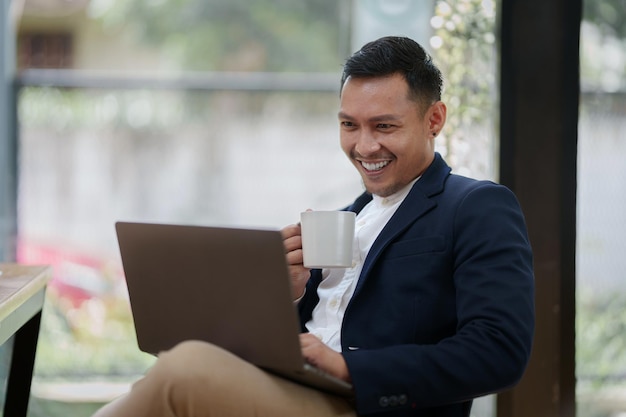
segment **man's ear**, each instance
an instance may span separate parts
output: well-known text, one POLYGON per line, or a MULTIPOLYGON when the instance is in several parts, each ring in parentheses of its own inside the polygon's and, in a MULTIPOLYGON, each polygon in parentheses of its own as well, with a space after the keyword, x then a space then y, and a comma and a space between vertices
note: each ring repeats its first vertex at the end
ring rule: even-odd
POLYGON ((445 124, 447 112, 447 107, 442 101, 438 101, 429 108, 427 115, 429 130, 435 134, 439 134, 443 128, 445 124))

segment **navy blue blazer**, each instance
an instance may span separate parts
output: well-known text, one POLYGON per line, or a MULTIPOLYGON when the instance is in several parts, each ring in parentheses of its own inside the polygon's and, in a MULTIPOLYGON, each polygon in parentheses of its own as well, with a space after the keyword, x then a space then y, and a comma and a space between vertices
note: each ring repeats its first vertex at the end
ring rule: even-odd
MULTIPOLYGON (((355 405, 358 415, 468 417, 473 398, 505 389, 517 383, 525 370, 530 354, 534 329, 534 284, 532 256, 524 218, 517 199, 508 188, 489 181, 479 181, 453 174, 440 155, 436 154, 434 161, 417 182, 377 238, 366 259, 353 296, 345 312, 341 333, 342 352, 348 367, 355 390, 355 405)), ((303 332, 319 299, 316 290, 321 280, 321 270, 312 270, 305 295, 298 305, 303 332)), ((372 198, 365 192, 347 209, 358 213, 372 198)))

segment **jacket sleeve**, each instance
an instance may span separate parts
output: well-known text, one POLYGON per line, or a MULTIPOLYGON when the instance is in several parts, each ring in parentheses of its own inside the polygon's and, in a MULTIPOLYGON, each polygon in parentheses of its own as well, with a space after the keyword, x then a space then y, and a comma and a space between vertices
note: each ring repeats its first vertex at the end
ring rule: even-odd
POLYGON ((534 329, 534 292, 532 254, 521 209, 513 193, 505 187, 482 181, 452 204, 432 210, 433 221, 419 221, 434 226, 426 232, 443 240, 442 250, 437 253, 413 257, 406 253, 394 260, 387 260, 389 250, 381 255, 380 266, 372 271, 373 276, 363 286, 363 290, 346 312, 342 336, 345 346, 343 353, 355 388, 357 412, 361 415, 378 413, 400 415, 411 410, 446 406, 505 389, 517 383, 525 370, 530 354, 534 329), (407 298, 417 300, 413 313, 385 319, 380 317, 384 304, 407 298), (394 329, 377 339, 368 332, 377 333, 377 326, 394 329), (419 291, 429 291, 426 297, 420 296, 419 291), (370 295, 368 285, 373 288, 370 295))

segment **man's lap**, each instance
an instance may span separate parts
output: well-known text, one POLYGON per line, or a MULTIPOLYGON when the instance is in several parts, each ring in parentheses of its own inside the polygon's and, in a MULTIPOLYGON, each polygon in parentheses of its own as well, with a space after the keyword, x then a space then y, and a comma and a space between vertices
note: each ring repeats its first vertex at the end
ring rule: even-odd
POLYGON ((151 370, 133 386, 129 394, 102 409, 96 417, 131 415, 137 417, 142 415, 175 417, 192 416, 242 417, 247 416, 269 417, 292 416, 329 416, 353 417, 357 415, 346 399, 326 394, 268 373, 220 348, 204 342, 188 341, 180 344, 169 351, 162 353, 151 370))

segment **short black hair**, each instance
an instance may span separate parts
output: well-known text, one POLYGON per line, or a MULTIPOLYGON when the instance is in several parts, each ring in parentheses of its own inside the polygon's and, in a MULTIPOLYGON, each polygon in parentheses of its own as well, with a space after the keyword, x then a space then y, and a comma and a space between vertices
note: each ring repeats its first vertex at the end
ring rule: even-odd
POLYGON ((349 77, 379 77, 388 76, 398 73, 403 76, 409 87, 410 98, 424 104, 424 110, 437 101, 441 100, 441 95, 443 83, 441 72, 433 62, 430 56, 421 45, 408 37, 387 36, 365 44, 361 49, 353 54, 345 63, 341 80, 341 88, 349 77))

